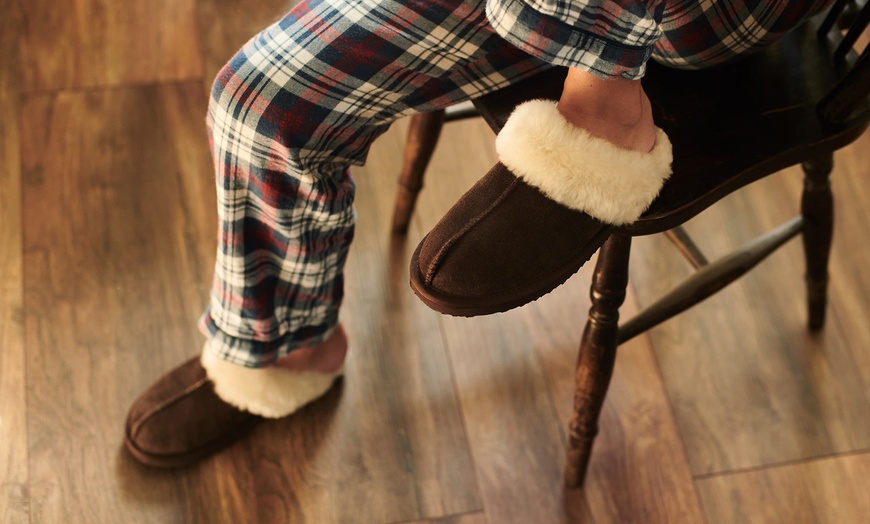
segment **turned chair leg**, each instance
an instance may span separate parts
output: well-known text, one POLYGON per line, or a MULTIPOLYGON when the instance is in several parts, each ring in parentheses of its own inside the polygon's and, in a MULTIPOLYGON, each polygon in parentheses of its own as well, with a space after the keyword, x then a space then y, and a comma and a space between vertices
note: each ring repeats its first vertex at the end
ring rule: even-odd
POLYGON ((619 308, 624 301, 628 279, 628 265, 631 241, 631 236, 615 234, 601 248, 590 291, 592 304, 580 347, 576 372, 576 384, 573 419, 569 429, 569 445, 567 455, 566 484, 569 488, 582 486, 590 457, 593 443, 597 430, 598 420, 612 374, 618 343, 618 330, 619 308))
POLYGON ((393 234, 406 234, 416 202, 418 194, 422 187, 424 174, 432 155, 443 125, 445 114, 444 109, 432 112, 418 114, 412 117, 406 143, 403 168, 399 180, 399 186, 394 209, 392 228, 393 234))
POLYGON ((808 304, 808 318, 809 328, 814 331, 822 328, 825 319, 827 282, 828 278, 828 264, 833 232, 833 197, 830 185, 830 176, 833 166, 833 154, 824 154, 802 164, 805 174, 801 210, 804 219, 803 240, 806 264, 806 276, 808 304))

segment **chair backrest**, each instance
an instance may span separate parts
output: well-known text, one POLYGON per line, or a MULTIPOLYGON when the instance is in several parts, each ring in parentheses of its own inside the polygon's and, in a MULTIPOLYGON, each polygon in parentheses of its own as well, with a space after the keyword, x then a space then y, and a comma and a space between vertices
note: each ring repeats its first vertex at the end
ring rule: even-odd
POLYGON ((832 123, 841 123, 853 118, 867 118, 866 113, 870 111, 870 101, 867 96, 870 91, 870 45, 865 46, 864 50, 855 58, 854 46, 870 23, 870 2, 866 2, 860 11, 849 16, 843 16, 847 6, 854 5, 851 0, 837 0, 818 29, 819 38, 836 46, 833 57, 838 60, 854 60, 854 64, 848 72, 818 104, 818 110, 821 117, 832 123), (846 29, 845 35, 841 33, 840 29, 846 29))

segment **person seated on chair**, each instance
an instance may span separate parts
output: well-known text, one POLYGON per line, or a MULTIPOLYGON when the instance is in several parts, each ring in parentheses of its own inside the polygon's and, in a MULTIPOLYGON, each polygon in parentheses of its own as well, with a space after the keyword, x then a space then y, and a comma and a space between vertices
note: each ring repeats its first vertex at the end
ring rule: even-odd
POLYGON ((559 104, 537 101, 518 108, 496 140, 501 162, 450 211, 421 244, 412 262, 412 287, 429 305, 447 313, 470 315, 500 311, 533 300, 569 278, 607 237, 609 225, 631 223, 646 209, 669 174, 671 153, 666 135, 655 127, 649 101, 640 84, 648 59, 687 69, 713 66, 768 45, 830 1, 738 0, 671 1, 667 0, 306 0, 253 38, 219 72, 213 86, 207 120, 217 180, 220 233, 211 298, 199 325, 206 338, 201 354, 169 372, 144 393, 131 407, 126 428, 126 447, 138 461, 153 467, 176 467, 193 463, 226 446, 263 418, 284 417, 324 394, 342 372, 349 342, 339 322, 344 264, 354 229, 354 186, 348 166, 363 164, 371 143, 401 116, 440 109, 506 87, 554 65, 570 68, 559 104), (499 246, 504 267, 494 272, 473 255, 472 242, 499 246), (528 265, 542 251, 556 259, 551 269, 528 265), (581 248, 550 252, 557 243, 581 248), (529 218, 529 207, 543 210, 529 218))

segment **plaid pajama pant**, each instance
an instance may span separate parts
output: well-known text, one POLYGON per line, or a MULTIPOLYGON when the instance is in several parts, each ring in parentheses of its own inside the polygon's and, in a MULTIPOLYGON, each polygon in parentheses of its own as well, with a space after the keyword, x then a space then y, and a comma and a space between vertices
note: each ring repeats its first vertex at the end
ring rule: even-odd
POLYGON ((221 71, 214 83, 207 121, 217 178, 219 242, 211 299, 199 325, 207 337, 206 349, 229 361, 249 367, 264 367, 295 348, 318 345, 336 329, 342 294, 342 270, 354 232, 354 185, 347 168, 363 164, 372 141, 403 115, 442 108, 509 85, 554 64, 578 67, 603 77, 639 78, 650 55, 672 66, 691 68, 715 64, 770 43, 828 1, 811 2, 715 0, 690 1, 568 0, 308 0, 249 41, 221 71))

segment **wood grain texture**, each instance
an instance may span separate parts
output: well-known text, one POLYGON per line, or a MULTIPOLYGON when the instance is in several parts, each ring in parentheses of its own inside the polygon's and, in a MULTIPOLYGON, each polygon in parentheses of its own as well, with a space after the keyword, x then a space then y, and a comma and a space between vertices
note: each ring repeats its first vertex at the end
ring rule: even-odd
POLYGON ((26 387, 24 334, 22 317, 23 313, 21 211, 20 140, 18 126, 19 102, 16 50, 20 13, 14 1, 0 0, 0 56, 7 57, 9 66, 0 66, 0 276, 0 382, 0 474, 0 522, 15 524, 29 522, 26 415, 26 387))
POLYGON ((388 242, 389 212, 377 198, 394 182, 371 175, 376 172, 395 173, 397 157, 391 154, 400 135, 394 135, 372 151, 367 168, 356 170, 359 222, 346 269, 346 297, 341 317, 352 343, 342 388, 298 415, 267 425, 231 453, 237 456, 230 463, 220 456, 212 463, 245 483, 239 485, 237 500, 264 487, 270 498, 249 506, 261 508, 256 521, 337 523, 406 522, 481 510, 473 468, 437 316, 417 301, 407 287, 406 264, 412 245, 388 242))
MULTIPOLYGON (((442 317, 486 513, 492 522, 700 522, 703 518, 690 473, 647 340, 641 337, 620 352, 602 421, 585 490, 563 490, 567 429, 574 389, 574 367, 589 301, 588 292, 594 259, 564 285, 531 305, 502 314, 471 319, 442 317)), ((436 221, 448 206, 495 162, 491 134, 480 120, 448 124, 434 157, 425 192, 421 194, 417 217, 418 235, 436 221)), ((629 315, 633 310, 634 298, 630 297, 625 307, 629 315)))
POLYGON ((194 0, 158 0, 146 2, 118 2, 110 0, 78 0, 60 5, 52 0, 34 0, 21 3, 24 15, 20 52, 21 60, 22 89, 29 92, 61 89, 200 78, 202 71, 197 35, 194 0))
MULTIPOLYGON (((648 337, 641 336, 619 347, 613 376, 599 421, 599 430, 583 490, 596 523, 615 522, 703 522, 703 514, 693 483, 689 466, 648 337)), ((556 416, 566 431, 571 414, 571 400, 574 389, 573 368, 589 302, 588 290, 595 258, 571 280, 543 299, 523 308, 526 329, 536 333, 536 342, 533 346, 546 371, 551 397, 558 399, 556 416)), ((620 309, 621 318, 627 318, 637 312, 636 300, 629 286, 625 302, 620 309)))
MULTIPOLYGON (((142 5, 84 0, 64 9, 42 0, 29 3, 0 0, 0 52, 11 59, 0 61, 0 266, 0 511, 1 522, 272 522, 359 523, 769 522, 767 502, 793 521, 845 522, 867 514, 870 373, 870 273, 866 272, 870 135, 836 156, 833 183, 837 208, 827 327, 816 338, 806 334, 801 248, 795 243, 722 295, 620 349, 584 491, 562 490, 566 429, 573 391, 573 370, 586 310, 590 265, 549 296, 515 312, 479 319, 442 318, 424 308, 407 289, 407 263, 412 247, 454 201, 494 163, 491 132, 479 121, 447 125, 407 241, 389 241, 388 227, 407 123, 399 123, 375 145, 366 169, 357 169, 359 224, 348 267, 346 305, 342 314, 353 344, 345 380, 320 401, 287 419, 261 424, 248 439, 191 469, 165 472, 141 469, 120 448, 124 416, 133 399, 164 372, 198 351, 202 339, 193 327, 208 293, 215 245, 213 174, 203 123, 206 101, 202 88, 238 47, 287 8, 285 0, 199 0, 200 40, 193 25, 192 1, 142 5), (84 90, 80 87, 154 81, 152 86, 84 90), (182 51, 156 58, 168 41, 182 51), (811 462, 781 468, 777 463, 805 459, 811 462), (751 472, 719 473, 742 467, 758 467, 751 472), (855 453, 820 461, 830 452, 855 453), (18 98, 17 83, 32 94, 18 98), (698 484, 706 515, 699 514, 698 484), (16 27, 27 35, 18 46, 16 27)), ((691 225, 709 256, 796 213, 800 195, 799 172, 776 176, 691 225)), ((642 303, 688 269, 662 238, 636 238, 630 280, 642 303)), ((637 308, 631 286, 622 316, 637 308)))
MULTIPOLYGON (((833 177, 836 211, 834 241, 830 269, 828 322, 822 332, 814 336, 807 330, 803 263, 800 242, 792 242, 741 280, 713 298, 650 332, 694 474, 706 474, 867 448, 870 444, 870 351, 870 327, 865 320, 870 304, 868 277, 858 261, 870 256, 870 247, 864 234, 870 193, 866 187, 868 135, 864 134, 857 142, 837 155, 833 177)), ((689 231, 711 258, 790 218, 799 210, 801 179, 800 168, 791 168, 730 197, 689 224, 689 231)), ((636 259, 645 261, 634 265, 633 281, 641 302, 646 304, 688 272, 688 268, 660 238, 653 238, 636 241, 636 259)))
POLYGON ((833 524, 866 522, 870 511, 867 480, 870 476, 870 455, 864 454, 825 459, 749 472, 718 476, 699 480, 699 488, 710 522, 725 524, 767 524, 778 523, 801 524, 833 524))
MULTIPOLYGON (((28 384, 33 510, 36 522, 103 522, 123 514, 125 521, 342 522, 396 522, 479 511, 473 472, 436 315, 413 298, 387 244, 388 213, 365 212, 372 221, 360 233, 349 270, 346 322, 354 346, 345 381, 322 401, 287 419, 263 424, 251 437, 213 460, 175 474, 142 470, 119 449, 125 411, 134 398, 161 374, 198 350, 201 341, 193 325, 205 302, 214 247, 213 178, 201 116, 205 102, 199 82, 166 86, 32 96, 25 101, 24 150, 25 284, 28 367, 36 378, 28 384), (97 491, 123 494, 90 505, 88 495, 97 491), (81 474, 89 476, 87 486, 78 480, 81 474)), ((404 268, 408 247, 397 252, 404 268)))
MULTIPOLYGON (((514 310, 503 314, 469 319, 443 316, 440 320, 450 354, 454 379, 461 403, 484 509, 491 522, 592 522, 583 492, 572 493, 566 498, 562 488, 565 447, 564 422, 556 416, 557 411, 549 392, 545 370, 533 352, 534 340, 523 323, 523 310, 514 310)), ((448 124, 434 156, 426 189, 421 195, 411 226, 410 239, 413 244, 479 176, 493 165, 492 135, 480 120, 448 124)), ((573 377, 573 364, 564 371, 573 377)))
MULTIPOLYGON (((198 83, 147 88, 63 93, 27 97, 24 101, 22 131, 25 321, 28 377, 28 414, 32 509, 33 522, 107 522, 128 514, 131 520, 175 522, 181 519, 177 508, 186 478, 141 473, 120 450, 125 413, 130 403, 156 376, 198 350, 200 340, 193 325, 204 302, 208 279, 203 261, 213 257, 215 222, 195 207, 210 206, 214 195, 207 144, 202 141, 203 97, 198 83), (112 494, 93 504, 94 493, 112 494), (176 148, 192 144, 197 136, 196 147, 180 152, 176 148), (137 511, 130 515, 131 500, 137 511)), ((214 486, 208 479, 199 484, 206 493, 214 486)))
POLYGON ((655 358, 648 340, 643 337, 619 347, 615 373, 599 424, 600 430, 593 452, 585 488, 596 523, 704 522, 704 514, 692 481, 691 470, 670 409, 661 379, 657 372, 655 358))

